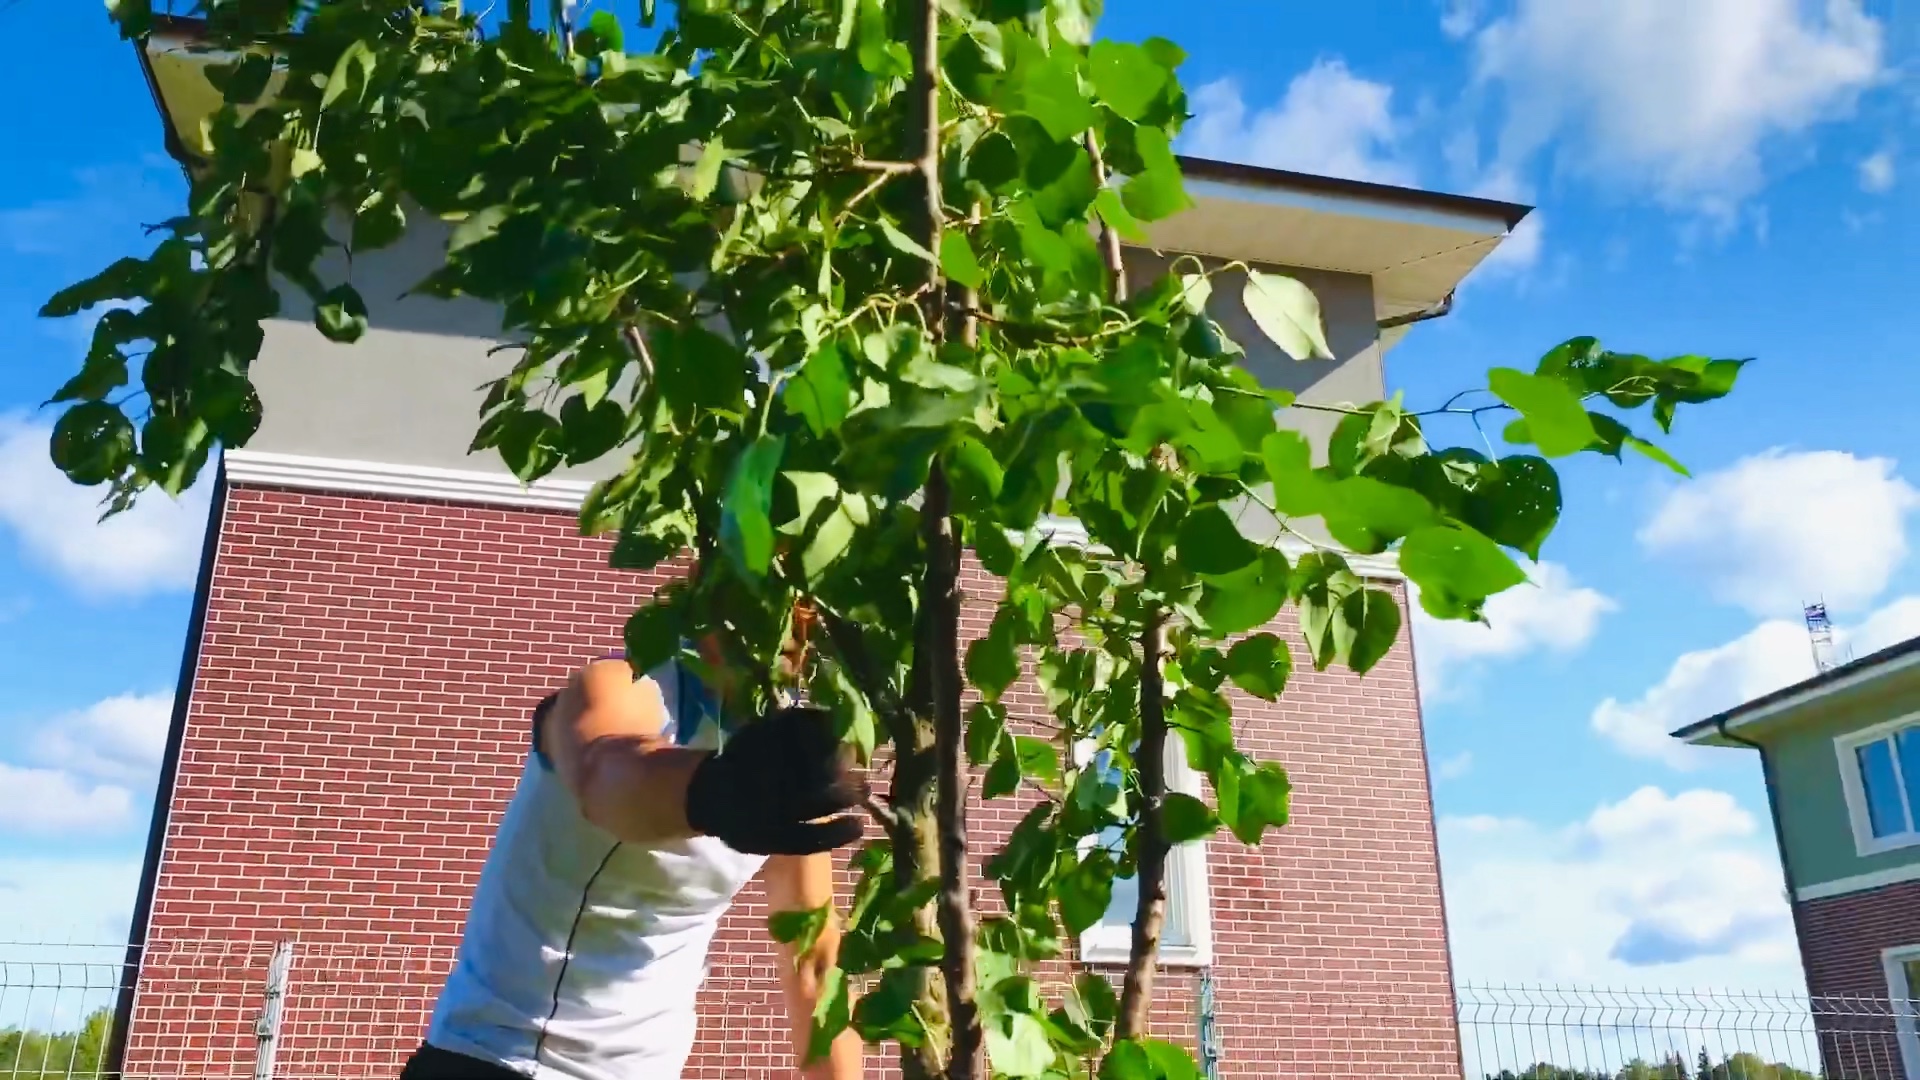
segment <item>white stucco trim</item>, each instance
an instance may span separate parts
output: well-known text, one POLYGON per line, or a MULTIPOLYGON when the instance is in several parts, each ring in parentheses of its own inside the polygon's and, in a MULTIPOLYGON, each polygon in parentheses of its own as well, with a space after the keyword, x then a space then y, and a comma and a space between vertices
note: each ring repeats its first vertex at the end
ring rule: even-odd
POLYGON ((1795 890, 1795 899, 1801 901, 1819 900, 1882 887, 1916 881, 1920 881, 1920 861, 1908 865, 1893 867, 1864 874, 1850 876, 1804 886, 1795 890))
POLYGON ((542 479, 529 486, 510 474, 305 456, 238 449, 223 453, 229 482, 329 492, 468 502, 529 508, 577 511, 592 485, 583 481, 542 479))
MULTIPOLYGON (((593 485, 589 482, 547 478, 528 485, 507 473, 386 463, 240 449, 226 450, 222 456, 229 482, 346 494, 452 501, 537 509, 577 511, 593 485)), ((1345 555, 1353 572, 1371 579, 1404 580, 1395 555, 1345 555)), ((1049 518, 1039 528, 1065 543, 1090 543, 1083 525, 1069 519, 1049 518)), ((1307 543, 1286 537, 1279 544, 1291 559, 1310 551, 1307 543)))

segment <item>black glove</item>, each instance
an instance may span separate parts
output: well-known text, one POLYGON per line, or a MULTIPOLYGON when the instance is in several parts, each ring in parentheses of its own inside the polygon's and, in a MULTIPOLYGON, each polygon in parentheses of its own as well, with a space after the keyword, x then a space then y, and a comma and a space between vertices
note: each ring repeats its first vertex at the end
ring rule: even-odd
POLYGON ((853 773, 850 753, 841 745, 831 714, 818 708, 787 706, 741 728, 729 735, 723 750, 710 756, 697 767, 687 789, 687 822, 699 832, 718 838, 739 852, 768 855, 813 854, 851 844, 863 835, 863 821, 845 812, 863 804, 867 794, 865 782, 853 773), (814 820, 840 814, 827 821, 814 820))

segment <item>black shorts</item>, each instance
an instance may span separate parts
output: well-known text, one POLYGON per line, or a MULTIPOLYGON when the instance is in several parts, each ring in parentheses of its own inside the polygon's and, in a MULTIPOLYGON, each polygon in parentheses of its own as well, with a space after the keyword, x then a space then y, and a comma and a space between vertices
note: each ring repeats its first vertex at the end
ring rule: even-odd
POLYGON ((400 1076, 400 1080, 527 1080, 526 1075, 505 1066, 445 1050, 423 1042, 407 1061, 400 1076))

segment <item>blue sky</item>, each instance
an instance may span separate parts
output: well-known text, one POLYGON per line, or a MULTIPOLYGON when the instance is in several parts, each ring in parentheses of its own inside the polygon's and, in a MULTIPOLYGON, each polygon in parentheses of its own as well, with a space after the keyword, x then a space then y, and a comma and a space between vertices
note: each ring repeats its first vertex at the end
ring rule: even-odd
MULTIPOLYGON (((1683 753, 1662 731, 1798 678, 1811 669, 1797 605, 1825 595, 1849 645, 1866 650, 1920 632, 1920 562, 1908 554, 1916 494, 1907 298, 1920 249, 1920 83, 1920 8, 1903 0, 1505 0, 1312 4, 1209 0, 1204 26, 1144 0, 1110 0, 1106 34, 1179 40, 1198 116, 1187 137, 1188 153, 1510 198, 1541 209, 1463 291, 1454 315, 1418 327, 1389 358, 1390 383, 1426 404, 1582 332, 1634 351, 1755 357, 1734 399, 1685 415, 1671 447, 1697 474, 1682 484, 1645 463, 1580 462, 1566 469, 1569 509, 1531 588, 1495 603, 1492 628, 1417 627, 1457 965, 1463 978, 1792 988, 1798 983, 1756 761, 1734 752, 1683 753)), ((32 312, 51 290, 142 244, 138 224, 168 216, 181 196, 134 60, 95 4, 26 0, 0 9, 0 31, 62 47, 22 51, 0 73, 9 164, 0 179, 0 495, 0 827, 0 938, 112 939, 123 931, 187 616, 205 493, 95 528, 91 504, 50 472, 36 403, 76 366, 83 345, 75 327, 39 324, 32 312)))

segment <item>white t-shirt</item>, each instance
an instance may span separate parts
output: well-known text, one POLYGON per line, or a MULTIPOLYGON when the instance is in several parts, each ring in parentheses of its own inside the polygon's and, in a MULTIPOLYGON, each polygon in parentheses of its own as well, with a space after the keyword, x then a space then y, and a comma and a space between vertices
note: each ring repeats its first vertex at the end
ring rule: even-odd
MULTIPOLYGON (((480 875, 456 963, 439 996, 426 1038, 434 1047, 503 1065, 542 1080, 678 1080, 696 1035, 694 999, 705 976, 710 939, 736 894, 761 868, 765 857, 740 853, 711 836, 655 845, 625 844, 583 818, 572 795, 537 751, 530 755, 480 875)), ((717 747, 719 726, 698 679, 672 662, 655 672, 676 742, 717 747)))

